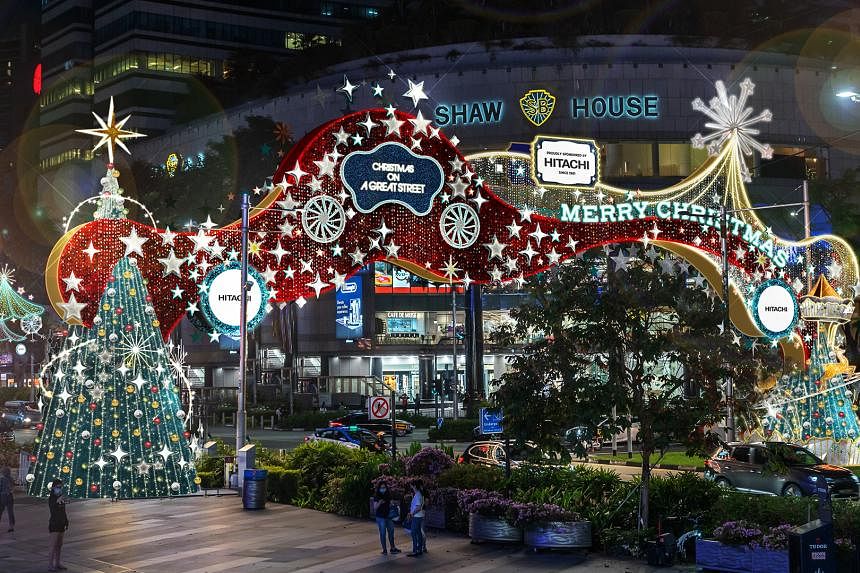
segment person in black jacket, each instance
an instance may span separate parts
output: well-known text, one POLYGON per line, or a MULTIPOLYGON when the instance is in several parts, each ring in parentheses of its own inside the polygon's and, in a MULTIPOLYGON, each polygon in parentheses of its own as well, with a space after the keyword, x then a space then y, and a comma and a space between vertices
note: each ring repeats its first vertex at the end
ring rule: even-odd
POLYGON ((48 501, 50 513, 49 525, 50 539, 50 549, 49 566, 48 571, 53 571, 66 570, 67 568, 60 563, 60 555, 63 541, 64 533, 67 529, 69 524, 66 512, 65 506, 68 500, 62 493, 63 489, 63 481, 59 479, 55 479, 52 483, 51 490, 48 501))
POLYGON ((393 520, 396 510, 392 512, 393 506, 390 493, 385 484, 380 484, 375 493, 374 498, 375 517, 379 532, 383 555, 387 555, 388 551, 386 540, 386 531, 387 533, 388 544, 391 548, 390 554, 396 554, 402 552, 395 546, 394 537, 394 525, 393 520))

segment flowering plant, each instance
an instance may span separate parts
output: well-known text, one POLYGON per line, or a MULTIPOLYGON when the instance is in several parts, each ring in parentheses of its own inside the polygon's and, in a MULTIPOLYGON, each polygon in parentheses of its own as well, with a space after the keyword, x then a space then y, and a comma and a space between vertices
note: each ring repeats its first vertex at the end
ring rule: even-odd
POLYGON ((787 524, 782 524, 772 528, 762 536, 760 545, 765 549, 772 550, 784 550, 788 549, 788 533, 792 530, 794 526, 787 524))
POLYGON ((715 539, 721 543, 728 545, 745 545, 754 546, 758 545, 762 537, 762 532, 758 527, 743 520, 737 521, 728 521, 714 529, 713 535, 715 539))
POLYGON ((581 520, 579 514, 565 509, 555 504, 522 503, 520 504, 515 504, 513 508, 515 512, 513 522, 515 526, 524 526, 533 523, 568 522, 577 521, 581 520))
POLYGON ((454 460, 446 453, 439 449, 430 447, 425 447, 414 455, 406 459, 405 466, 407 475, 414 476, 430 476, 435 477, 454 465, 454 460))
POLYGON ((371 481, 374 494, 381 485, 385 485, 393 500, 394 499, 401 499, 405 496, 406 492, 410 491, 410 486, 406 478, 397 476, 381 475, 371 481))
POLYGON ((476 489, 459 491, 457 495, 459 506, 467 512, 481 515, 485 517, 508 518, 508 515, 514 504, 511 500, 505 498, 499 493, 476 489))

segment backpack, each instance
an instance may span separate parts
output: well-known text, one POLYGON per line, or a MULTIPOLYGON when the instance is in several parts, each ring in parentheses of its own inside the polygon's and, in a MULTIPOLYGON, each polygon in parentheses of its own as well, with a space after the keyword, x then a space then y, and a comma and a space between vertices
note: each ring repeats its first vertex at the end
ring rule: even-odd
POLYGON ((395 502, 391 502, 388 518, 394 521, 400 521, 400 508, 399 503, 395 502))
POLYGON ((0 476, 0 495, 12 494, 12 484, 10 479, 5 476, 0 476))

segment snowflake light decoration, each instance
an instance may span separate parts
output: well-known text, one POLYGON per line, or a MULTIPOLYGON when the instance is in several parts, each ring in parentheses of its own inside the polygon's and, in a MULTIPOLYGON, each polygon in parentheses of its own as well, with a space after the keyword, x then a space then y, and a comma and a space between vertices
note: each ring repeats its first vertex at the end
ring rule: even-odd
POLYGON ((116 346, 117 350, 123 354, 123 361, 127 367, 134 369, 140 365, 151 367, 153 364, 154 357, 157 351, 150 342, 154 335, 150 334, 145 337, 137 332, 137 329, 130 332, 123 332, 122 339, 116 346))
MULTIPOLYGON (((747 77, 740 84, 740 95, 728 95, 724 83, 718 80, 714 83, 718 96, 711 99, 707 107, 699 97, 692 101, 693 110, 701 112, 713 120, 704 124, 713 131, 705 136, 697 132, 691 139, 693 147, 698 149, 707 148, 710 155, 716 155, 726 142, 735 146, 740 153, 748 156, 757 150, 765 160, 772 158, 773 150, 769 144, 762 144, 754 137, 760 135, 760 130, 751 126, 763 122, 771 122, 772 114, 767 108, 754 117, 752 107, 746 107, 747 98, 754 93, 755 84, 747 77)), ((739 161, 743 178, 747 183, 751 180, 749 172, 744 162, 739 161)))

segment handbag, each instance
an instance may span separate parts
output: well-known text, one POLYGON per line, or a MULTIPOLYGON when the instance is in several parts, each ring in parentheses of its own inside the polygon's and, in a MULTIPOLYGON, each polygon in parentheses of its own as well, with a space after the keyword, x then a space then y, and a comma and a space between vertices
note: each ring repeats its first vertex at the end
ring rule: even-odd
POLYGON ((391 503, 388 518, 394 521, 400 521, 400 509, 399 504, 391 503))
POLYGON ((405 530, 410 531, 412 526, 412 521, 411 517, 409 517, 403 521, 403 526, 405 530))

